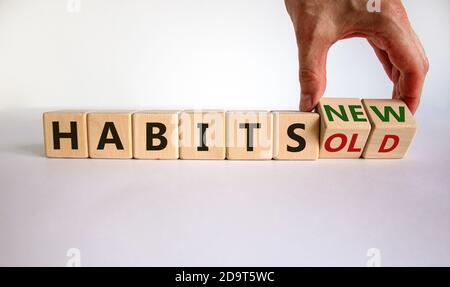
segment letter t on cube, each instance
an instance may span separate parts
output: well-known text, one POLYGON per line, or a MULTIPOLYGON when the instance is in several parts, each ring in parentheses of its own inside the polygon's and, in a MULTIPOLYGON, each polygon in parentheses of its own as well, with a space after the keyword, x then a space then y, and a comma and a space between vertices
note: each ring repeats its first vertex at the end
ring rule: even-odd
POLYGON ((272 159, 273 150, 273 117, 271 112, 263 111, 229 111, 226 115, 226 130, 227 152, 227 159, 234 160, 268 160, 272 159))

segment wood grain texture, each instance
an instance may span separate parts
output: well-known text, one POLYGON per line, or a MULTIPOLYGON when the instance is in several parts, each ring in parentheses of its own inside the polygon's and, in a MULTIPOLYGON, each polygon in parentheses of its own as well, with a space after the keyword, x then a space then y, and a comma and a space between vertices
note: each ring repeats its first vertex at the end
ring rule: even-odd
POLYGON ((200 111, 187 110, 180 113, 179 118, 179 132, 180 134, 179 151, 181 159, 221 159, 225 159, 226 150, 225 143, 225 111, 206 110, 200 111))
POLYGON ((132 111, 106 111, 104 112, 97 112, 89 113, 87 118, 88 128, 89 156, 92 158, 111 158, 122 159, 132 158, 132 111), (102 138, 104 143, 102 145, 102 138))
POLYGON ((367 159, 374 159, 379 158, 390 159, 397 159, 405 157, 413 140, 416 133, 417 126, 414 117, 403 101, 387 99, 364 99, 363 104, 371 124, 372 128, 369 138, 363 153, 363 157, 367 159))
POLYGON ((273 158, 277 160, 314 160, 318 159, 319 153, 319 142, 320 116, 316 113, 309 113, 290 111, 273 111, 273 133, 274 137, 273 158))
POLYGON ((88 156, 87 116, 87 112, 79 111, 56 111, 52 112, 47 112, 43 114, 44 138, 45 153, 47 157, 66 158, 87 158, 88 156))
POLYGON ((179 111, 168 111, 141 111, 134 113, 132 117, 133 121, 133 156, 137 159, 178 159, 179 155, 178 134, 178 115, 179 111))
POLYGON ((335 98, 322 98, 318 105, 317 110, 321 117, 320 140, 320 145, 319 158, 359 158, 363 152, 371 127, 364 109, 361 100, 357 99, 335 98))
POLYGON ((229 111, 226 114, 227 159, 244 160, 267 160, 272 159, 273 147, 273 130, 272 113, 265 111, 229 111))
POLYGON ((317 107, 317 113, 305 113, 294 111, 250 111, 188 110, 184 111, 156 110, 134 112, 130 111, 101 111, 97 112, 75 111, 56 111, 43 114, 44 137, 45 153, 47 157, 92 158, 193 159, 270 160, 313 160, 320 158, 403 158, 411 145, 417 129, 416 121, 404 102, 397 100, 364 100, 345 98, 322 98, 317 107))

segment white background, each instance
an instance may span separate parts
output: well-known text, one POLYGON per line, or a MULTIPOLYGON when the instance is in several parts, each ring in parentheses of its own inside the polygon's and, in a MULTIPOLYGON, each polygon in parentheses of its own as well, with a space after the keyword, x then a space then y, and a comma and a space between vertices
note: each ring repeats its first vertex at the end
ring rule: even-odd
MULTIPOLYGON (((404 1, 412 23, 428 54, 431 66, 417 118, 420 128, 409 156, 402 161, 324 160, 313 162, 291 162, 56 160, 43 158, 41 115, 43 111, 64 108, 140 108, 297 109, 299 98, 297 52, 292 25, 281 0, 233 0, 155 1, 81 0, 80 11, 63 0, 0 0, 0 186, 0 265, 66 265, 66 250, 72 247, 81 249, 83 266, 96 265, 349 265, 364 266, 367 260, 366 251, 373 246, 382 251, 382 265, 450 265, 449 131, 447 112, 449 108, 449 0, 404 1)), ((369 45, 362 39, 351 39, 339 43, 329 51, 327 97, 390 98, 392 87, 369 45)))
MULTIPOLYGON (((0 108, 51 107, 140 108, 144 107, 195 108, 296 109, 299 101, 297 50, 293 29, 282 0, 187 0, 157 1, 81 0, 79 13, 68 13, 66 0, 0 0, 0 108)), ((423 42, 431 63, 431 68, 424 92, 422 110, 449 109, 449 19, 450 3, 445 0, 419 1, 405 1, 413 26, 423 42)), ((383 98, 391 96, 391 85, 370 46, 362 38, 339 42, 330 52, 328 67, 329 83, 326 96, 383 98)))

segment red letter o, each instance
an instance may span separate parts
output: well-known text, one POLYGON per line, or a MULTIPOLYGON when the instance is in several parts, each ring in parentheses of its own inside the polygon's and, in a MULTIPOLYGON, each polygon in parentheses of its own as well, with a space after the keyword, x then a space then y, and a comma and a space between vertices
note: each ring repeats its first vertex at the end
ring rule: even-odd
POLYGON ((326 139, 324 146, 326 151, 331 152, 337 152, 341 150, 346 146, 347 142, 347 138, 345 134, 334 134, 326 139), (341 140, 341 142, 339 146, 335 148, 334 149, 331 145, 331 142, 336 138, 340 138, 341 140))

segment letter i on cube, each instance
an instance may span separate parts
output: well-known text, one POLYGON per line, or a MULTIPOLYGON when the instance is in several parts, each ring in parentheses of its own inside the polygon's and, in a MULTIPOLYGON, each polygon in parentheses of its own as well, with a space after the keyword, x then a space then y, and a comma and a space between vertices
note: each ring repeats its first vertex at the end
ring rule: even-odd
POLYGON ((226 112, 217 110, 197 111, 116 111, 106 112, 64 111, 46 112, 43 116, 45 153, 47 157, 78 158, 124 158, 151 159, 218 159, 255 160, 313 160, 319 158, 370 158, 404 158, 414 138, 417 129, 415 120, 405 103, 399 100, 368 100, 333 98, 322 98, 317 107, 318 113, 304 113, 293 111, 232 111, 226 112))
POLYGON ((188 110, 180 113, 179 118, 179 134, 180 156, 181 159, 185 159, 212 160, 212 159, 221 160, 225 159, 226 150, 225 143, 225 111, 213 110, 200 111, 188 110))

